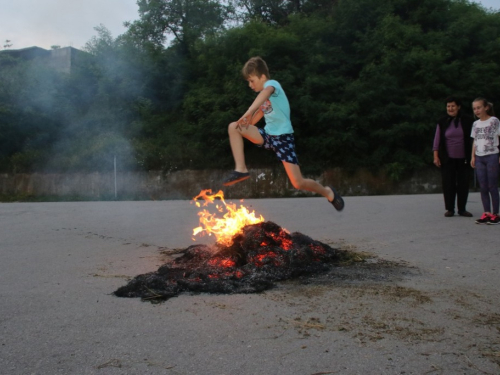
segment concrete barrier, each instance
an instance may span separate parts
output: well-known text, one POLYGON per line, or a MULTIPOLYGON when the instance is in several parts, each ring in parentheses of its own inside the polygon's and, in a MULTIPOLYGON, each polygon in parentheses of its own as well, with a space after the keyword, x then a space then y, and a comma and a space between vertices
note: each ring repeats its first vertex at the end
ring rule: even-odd
MULTIPOLYGON (((105 173, 86 173, 56 174, 43 173, 21 174, 0 174, 0 196, 50 197, 64 199, 115 200, 115 178, 113 172, 105 173)), ((116 178, 116 199, 123 200, 145 200, 190 199, 204 189, 216 191, 223 188, 221 181, 230 172, 226 170, 185 170, 168 173, 158 171, 140 172, 118 172, 116 178)), ((337 168, 326 171, 318 176, 307 176, 325 185, 334 184, 345 196, 373 195, 437 193, 441 192, 440 175, 437 170, 426 170, 415 173, 409 178, 396 182, 390 180, 384 173, 374 174, 366 170, 360 170, 352 175, 337 168)), ((309 196, 313 194, 294 189, 282 168, 274 169, 253 169, 249 180, 224 189, 225 197, 230 198, 255 198, 309 196)))

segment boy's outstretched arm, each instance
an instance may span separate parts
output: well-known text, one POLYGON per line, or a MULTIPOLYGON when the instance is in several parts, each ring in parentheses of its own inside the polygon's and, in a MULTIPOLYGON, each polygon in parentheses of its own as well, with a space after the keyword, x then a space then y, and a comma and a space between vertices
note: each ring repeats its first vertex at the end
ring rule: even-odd
POLYGON ((251 124, 254 125, 251 122, 255 123, 262 118, 263 115, 261 111, 259 111, 261 105, 274 93, 274 87, 268 86, 259 93, 252 104, 241 118, 236 122, 240 125, 247 127, 251 124), (261 112, 254 116, 253 116, 257 111, 261 112), (252 117, 254 118, 252 122, 252 117))

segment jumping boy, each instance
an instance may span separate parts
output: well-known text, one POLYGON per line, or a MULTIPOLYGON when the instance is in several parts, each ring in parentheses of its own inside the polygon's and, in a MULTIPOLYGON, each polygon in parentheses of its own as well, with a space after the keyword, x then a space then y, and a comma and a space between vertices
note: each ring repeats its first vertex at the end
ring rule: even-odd
POLYGON ((280 84, 275 80, 271 80, 267 65, 261 57, 252 57, 247 61, 242 70, 243 75, 252 90, 259 93, 253 103, 242 117, 237 121, 230 124, 228 128, 230 143, 235 163, 235 169, 223 183, 226 187, 250 178, 246 165, 244 154, 244 138, 259 146, 274 151, 279 159, 283 164, 286 172, 294 188, 302 190, 312 191, 325 197, 338 211, 342 211, 344 207, 344 201, 336 189, 330 186, 324 186, 311 179, 303 178, 295 151, 293 129, 290 119, 290 106, 285 93, 280 84), (263 130, 253 126, 264 116, 266 125, 263 130))

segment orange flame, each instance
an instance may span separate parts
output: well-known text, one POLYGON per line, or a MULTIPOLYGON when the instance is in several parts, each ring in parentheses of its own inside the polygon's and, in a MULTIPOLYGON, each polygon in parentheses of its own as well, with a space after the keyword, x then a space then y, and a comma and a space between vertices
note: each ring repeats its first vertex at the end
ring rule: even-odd
POLYGON ((211 203, 213 204, 216 199, 220 199, 223 205, 216 204, 216 208, 219 213, 224 213, 222 218, 215 216, 218 214, 212 214, 205 209, 199 212, 198 215, 200 218, 200 226, 193 229, 193 235, 202 234, 214 235, 217 243, 229 247, 232 243, 232 238, 235 234, 240 233, 244 226, 251 224, 255 224, 265 221, 261 214, 258 218, 255 215, 255 211, 250 212, 247 208, 242 205, 238 208, 232 203, 225 203, 222 190, 213 195, 211 189, 201 190, 200 194, 193 198, 197 207, 201 207, 199 199, 204 199, 203 207, 211 203))

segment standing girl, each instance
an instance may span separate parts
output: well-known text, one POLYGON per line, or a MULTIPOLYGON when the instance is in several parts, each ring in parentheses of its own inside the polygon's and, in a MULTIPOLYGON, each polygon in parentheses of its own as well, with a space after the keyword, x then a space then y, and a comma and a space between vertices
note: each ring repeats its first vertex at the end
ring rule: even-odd
POLYGON ((480 219, 475 220, 477 224, 500 224, 499 207, 498 175, 499 171, 499 150, 500 122, 498 118, 494 117, 493 105, 483 98, 476 98, 473 103, 473 111, 478 120, 474 122, 471 133, 473 139, 473 143, 471 159, 471 166, 476 169, 477 177, 480 187, 481 196, 484 212, 480 219))

